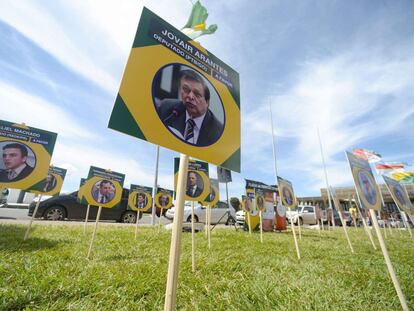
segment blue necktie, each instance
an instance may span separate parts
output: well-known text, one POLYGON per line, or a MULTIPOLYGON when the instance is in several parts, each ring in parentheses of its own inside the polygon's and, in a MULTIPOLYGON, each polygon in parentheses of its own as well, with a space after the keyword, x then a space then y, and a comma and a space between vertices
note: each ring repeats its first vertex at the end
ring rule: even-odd
POLYGON ((187 122, 187 131, 186 135, 185 140, 188 141, 192 139, 193 139, 194 135, 194 129, 195 123, 193 119, 188 119, 187 122))

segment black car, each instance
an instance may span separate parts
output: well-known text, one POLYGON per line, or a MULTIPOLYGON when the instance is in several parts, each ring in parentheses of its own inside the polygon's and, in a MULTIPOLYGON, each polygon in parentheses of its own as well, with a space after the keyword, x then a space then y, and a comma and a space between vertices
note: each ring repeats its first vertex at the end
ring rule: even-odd
MULTIPOLYGON (((84 220, 86 216, 87 206, 78 202, 77 197, 78 191, 68 194, 64 194, 50 198, 40 202, 38 210, 35 216, 37 218, 43 218, 49 220, 62 220, 66 219, 75 220, 84 220)), ((137 213, 128 207, 128 203, 129 189, 123 189, 122 197, 120 206, 117 208, 102 208, 100 220, 113 220, 126 223, 135 223, 137 213)), ((88 218, 92 220, 96 219, 98 208, 99 207, 91 205, 88 218)), ((32 216, 34 210, 37 202, 32 202, 29 206, 28 216, 32 216)), ((159 215, 159 210, 157 207, 157 215, 159 215)), ((151 214, 151 209, 146 212, 151 214)), ((140 213, 140 218, 142 217, 142 213, 140 213)))

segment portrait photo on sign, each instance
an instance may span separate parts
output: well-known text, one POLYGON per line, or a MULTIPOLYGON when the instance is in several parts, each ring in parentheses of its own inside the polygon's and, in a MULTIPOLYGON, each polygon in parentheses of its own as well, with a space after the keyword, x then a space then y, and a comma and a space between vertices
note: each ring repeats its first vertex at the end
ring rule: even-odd
POLYGON ((402 206, 407 207, 408 203, 405 198, 405 196, 403 192, 404 190, 398 185, 399 186, 394 186, 394 193, 396 198, 402 206))
POLYGON ((47 177, 44 179, 43 183, 43 187, 42 191, 45 192, 49 192, 53 190, 56 186, 57 184, 57 180, 55 176, 53 174, 49 173, 47 177))
POLYGON ((115 186, 112 181, 104 179, 95 183, 93 187, 92 186, 92 191, 91 193, 94 200, 99 203, 107 203, 111 202, 114 198, 115 196, 116 190, 115 186))
POLYGON ((283 198, 287 204, 288 205, 292 205, 293 203, 293 195, 289 188, 285 187, 284 187, 282 192, 283 198))
POLYGON ((204 189, 204 184, 202 176, 197 172, 195 171, 190 171, 188 172, 187 183, 187 187, 186 192, 187 196, 194 198, 199 197, 202 193, 204 189))
POLYGON ((136 194, 136 204, 135 204, 138 209, 143 209, 147 206, 148 202, 147 196, 145 192, 140 192, 136 194))
POLYGON ((358 182, 360 186, 362 192, 365 198, 370 204, 375 205, 376 203, 376 193, 374 183, 371 176, 366 172, 362 170, 361 169, 358 173, 358 182))
POLYGON ((32 149, 25 144, 21 142, 13 141, 0 141, 0 149, 2 153, 2 160, 0 163, 0 182, 13 182, 21 180, 29 176, 33 171, 36 166, 36 156, 32 149))
POLYGON ((263 196, 258 196, 257 199, 257 207, 259 210, 263 210, 265 207, 265 201, 263 196))
POLYGON ((225 124, 225 113, 222 101, 218 93, 214 87, 203 74, 188 66, 176 63, 167 65, 160 69, 153 78, 152 93, 154 105, 160 119, 164 125, 175 137, 188 144, 202 147, 214 144, 221 136, 224 130, 225 124))
POLYGON ((159 198, 159 205, 162 207, 168 206, 170 202, 170 199, 168 195, 166 194, 162 194, 159 198))

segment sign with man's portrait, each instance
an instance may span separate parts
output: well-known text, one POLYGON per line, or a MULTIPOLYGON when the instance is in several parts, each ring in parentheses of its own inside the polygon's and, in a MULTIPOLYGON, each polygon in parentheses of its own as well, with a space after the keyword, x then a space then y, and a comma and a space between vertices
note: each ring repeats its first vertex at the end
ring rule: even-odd
POLYGON ((131 184, 129 196, 128 201, 128 205, 132 210, 142 212, 149 210, 152 206, 152 188, 150 187, 142 186, 131 184))
POLYGON ((194 41, 144 7, 130 54, 108 126, 113 129, 165 147, 235 171, 240 171, 240 94, 238 73, 194 41))
POLYGON ((157 193, 155 199, 155 204, 157 208, 166 209, 168 209, 172 207, 173 205, 173 196, 174 192, 171 190, 166 189, 157 187, 157 193))
POLYGON ((205 205, 210 205, 210 207, 215 207, 218 202, 220 199, 219 187, 219 183, 218 179, 209 178, 210 184, 210 192, 205 199, 203 203, 205 205))
MULTIPOLYGON (((189 160, 187 178, 185 200, 188 201, 205 201, 205 198, 209 195, 210 191, 210 187, 209 172, 208 163, 200 161, 193 160, 189 160)), ((174 188, 177 192, 177 184, 180 158, 174 158, 174 170, 175 174, 174 179, 174 188)))
POLYGON ((414 208, 405 190, 401 184, 397 181, 389 177, 382 175, 382 176, 393 199, 396 204, 399 208, 399 209, 404 211, 405 212, 410 215, 414 215, 414 208))
POLYGON ((101 206, 105 208, 115 208, 119 207, 122 196, 123 186, 125 175, 120 173, 115 172, 92 166, 91 165, 89 172, 87 180, 82 187, 82 194, 87 203, 93 205, 97 206, 101 206))
POLYGON ((2 154, 2 161, 0 161, 0 188, 12 188, 26 190, 40 187, 44 180, 48 174, 50 163, 57 135, 58 134, 27 126, 23 124, 16 124, 6 121, 0 120, 0 150, 2 154))
POLYGON ((48 174, 44 180, 31 189, 28 190, 29 192, 53 196, 57 195, 60 193, 67 170, 65 169, 54 166, 50 166, 48 174))
POLYGON ((283 205, 287 208, 295 208, 296 204, 296 198, 294 194, 293 187, 291 182, 278 176, 277 175, 279 194, 280 195, 283 205))
POLYGON ((361 202, 362 206, 370 209, 381 210, 381 199, 379 189, 376 183, 370 166, 368 161, 357 157, 350 152, 345 152, 348 159, 353 177, 358 196, 361 202))

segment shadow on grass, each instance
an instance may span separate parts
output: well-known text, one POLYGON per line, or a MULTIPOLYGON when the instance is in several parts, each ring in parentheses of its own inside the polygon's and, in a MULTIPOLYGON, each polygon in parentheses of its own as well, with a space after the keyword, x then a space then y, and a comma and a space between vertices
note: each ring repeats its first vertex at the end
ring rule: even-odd
MULTIPOLYGON (((56 241, 39 238, 34 237, 30 237, 25 241, 23 241, 24 236, 27 229, 27 226, 5 225, 0 225, 0 250, 11 251, 31 251, 56 247, 60 243, 65 241, 56 241)), ((32 236, 36 229, 32 227, 30 232, 31 236, 32 236)))

